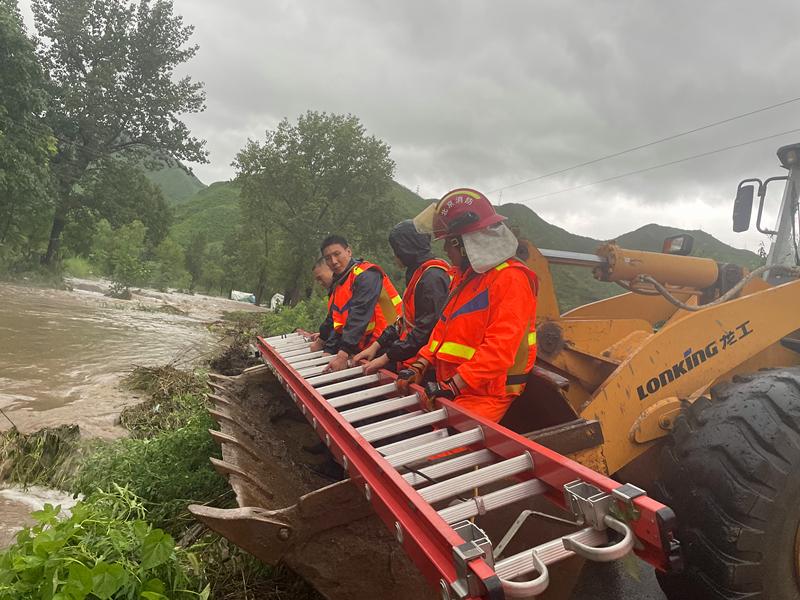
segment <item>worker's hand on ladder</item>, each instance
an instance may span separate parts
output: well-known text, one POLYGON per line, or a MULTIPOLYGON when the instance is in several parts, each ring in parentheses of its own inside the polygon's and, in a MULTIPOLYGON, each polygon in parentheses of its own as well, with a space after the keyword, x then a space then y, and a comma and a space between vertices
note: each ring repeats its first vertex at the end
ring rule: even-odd
POLYGON ((367 363, 363 372, 367 375, 373 374, 389 365, 390 361, 387 355, 383 354, 367 363))
POLYGON ((368 361, 372 361, 375 357, 380 347, 377 341, 376 341, 356 355, 352 359, 354 364, 359 364, 363 360, 368 361))

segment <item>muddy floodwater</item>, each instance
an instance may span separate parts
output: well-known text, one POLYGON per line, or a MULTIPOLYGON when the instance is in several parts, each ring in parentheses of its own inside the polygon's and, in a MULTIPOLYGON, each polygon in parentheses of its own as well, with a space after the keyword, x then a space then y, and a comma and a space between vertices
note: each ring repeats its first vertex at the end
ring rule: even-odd
MULTIPOLYGON (((130 392, 118 388, 119 379, 135 365, 153 365, 176 361, 181 364, 191 364, 212 352, 219 339, 209 331, 208 324, 218 319, 225 310, 258 310, 250 305, 217 298, 171 293, 144 292, 127 301, 108 298, 102 294, 106 287, 102 283, 74 280, 74 292, 0 284, 0 407, 21 430, 26 432, 63 423, 77 423, 84 436, 112 437, 121 433, 114 423, 121 409, 138 399, 130 392)), ((0 414, 0 430, 11 424, 0 414)))
MULTIPOLYGON (((214 351, 220 339, 208 329, 210 324, 220 319, 224 311, 263 309, 239 302, 205 296, 140 290, 130 301, 106 298, 107 282, 72 280, 73 291, 34 288, 21 285, 0 284, 0 410, 0 431, 10 428, 12 421, 23 433, 61 424, 78 424, 84 437, 115 437, 125 433, 115 422, 123 407, 140 401, 137 395, 119 387, 120 379, 135 365, 156 365, 174 361, 180 366, 192 366, 214 351)), ((14 533, 30 521, 28 513, 39 508, 43 501, 65 504, 56 491, 19 489, 0 489, 0 548, 9 543, 14 533)))

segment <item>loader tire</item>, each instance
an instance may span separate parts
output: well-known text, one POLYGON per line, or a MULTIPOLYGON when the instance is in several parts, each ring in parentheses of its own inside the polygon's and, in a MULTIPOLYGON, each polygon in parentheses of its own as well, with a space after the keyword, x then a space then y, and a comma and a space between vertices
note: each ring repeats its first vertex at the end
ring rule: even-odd
POLYGON ((676 421, 671 438, 663 449, 657 495, 675 511, 678 521, 678 537, 683 548, 686 568, 681 574, 657 574, 662 589, 670 600, 800 600, 800 367, 757 372, 714 387, 709 398, 701 398, 686 408, 676 421))

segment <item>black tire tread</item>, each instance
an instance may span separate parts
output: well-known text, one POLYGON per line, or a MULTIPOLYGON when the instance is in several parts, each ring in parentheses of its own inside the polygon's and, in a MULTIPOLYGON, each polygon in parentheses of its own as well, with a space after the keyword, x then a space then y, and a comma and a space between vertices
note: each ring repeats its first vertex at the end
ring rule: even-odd
POLYGON ((661 457, 660 481, 656 484, 656 496, 675 511, 678 518, 680 540, 684 549, 687 567, 682 575, 659 576, 662 586, 670 599, 771 600, 800 600, 800 590, 794 580, 782 583, 780 597, 776 596, 773 578, 779 576, 786 580, 787 563, 782 556, 776 562, 774 554, 779 551, 774 533, 796 525, 800 516, 800 502, 787 500, 788 491, 800 487, 800 368, 785 368, 757 372, 714 387, 709 398, 702 397, 692 404, 685 404, 661 457))

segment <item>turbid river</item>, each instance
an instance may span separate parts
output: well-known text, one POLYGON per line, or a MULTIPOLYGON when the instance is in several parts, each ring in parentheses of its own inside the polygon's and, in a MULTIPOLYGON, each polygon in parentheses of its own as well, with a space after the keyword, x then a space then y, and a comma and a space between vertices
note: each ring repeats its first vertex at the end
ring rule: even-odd
MULTIPOLYGON (((219 319, 225 310, 262 310, 247 304, 206 296, 144 291, 128 301, 110 299, 102 294, 108 288, 104 282, 73 280, 74 292, 0 284, 0 410, 0 431, 10 428, 12 422, 24 433, 64 423, 78 424, 84 437, 115 437, 125 433, 115 422, 121 409, 140 400, 134 393, 120 388, 120 379, 135 365, 153 365, 171 362, 189 366, 212 353, 220 340, 208 329, 208 324, 219 319)), ((3 541, 3 532, 16 529, 22 516, 39 504, 39 497, 48 497, 48 492, 40 490, 26 495, 12 489, 0 490, 0 545, 3 541)))

